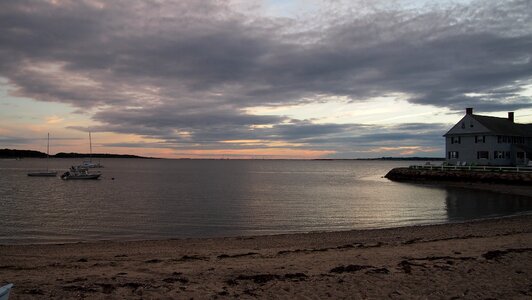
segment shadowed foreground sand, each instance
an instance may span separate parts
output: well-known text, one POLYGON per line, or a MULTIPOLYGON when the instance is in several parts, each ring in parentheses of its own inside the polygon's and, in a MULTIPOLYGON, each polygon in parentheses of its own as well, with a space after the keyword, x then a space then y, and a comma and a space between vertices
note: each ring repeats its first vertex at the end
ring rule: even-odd
POLYGON ((0 246, 0 284, 8 281, 16 284, 9 299, 76 298, 106 299, 165 298, 185 299, 224 298, 276 298, 303 299, 334 298, 493 298, 532 298, 532 215, 512 218, 456 224, 410 227, 394 229, 234 238, 172 240, 167 241, 107 242, 54 245, 0 246))

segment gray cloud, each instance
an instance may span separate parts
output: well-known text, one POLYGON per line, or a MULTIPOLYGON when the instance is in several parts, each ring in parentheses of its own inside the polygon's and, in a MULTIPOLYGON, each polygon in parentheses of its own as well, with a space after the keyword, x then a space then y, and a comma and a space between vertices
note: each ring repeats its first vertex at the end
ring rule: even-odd
POLYGON ((396 126, 374 126, 351 124, 314 124, 307 122, 298 122, 291 124, 276 125, 271 128, 257 128, 250 132, 246 130, 235 130, 232 126, 195 132, 195 139, 180 138, 174 135, 164 136, 157 136, 165 142, 147 143, 143 142, 137 143, 108 143, 103 146, 116 147, 156 148, 160 147, 184 150, 200 149, 205 150, 223 149, 228 150, 234 149, 279 148, 286 147, 275 143, 288 141, 292 143, 290 147, 294 149, 317 150, 326 150, 335 149, 338 153, 327 156, 331 158, 338 158, 353 157, 358 148, 357 157, 379 157, 383 154, 372 150, 382 148, 389 148, 386 153, 390 155, 401 155, 402 147, 410 147, 414 145, 420 149, 417 151, 427 156, 435 156, 442 155, 443 150, 439 149, 443 145, 442 133, 450 128, 451 124, 404 124, 396 126), (234 140, 234 142, 226 143, 222 140, 234 140), (201 140, 201 145, 196 143, 201 140), (411 132, 415 130, 415 135, 411 132))
POLYGON ((530 99, 519 95, 524 87, 532 83, 532 9, 529 1, 475 1, 467 5, 452 5, 416 10, 405 10, 400 7, 369 8, 365 14, 357 15, 325 10, 324 16, 314 16, 315 25, 309 26, 307 20, 271 18, 239 12, 226 1, 185 2, 181 1, 114 1, 102 7, 91 1, 76 1, 55 5, 49 2, 7 0, 0 3, 0 75, 8 79, 16 94, 39 100, 68 103, 83 109, 96 109, 93 119, 103 124, 90 130, 137 134, 166 141, 163 145, 174 147, 229 147, 223 140, 252 139, 303 144, 304 149, 340 149, 355 146, 375 146, 401 143, 440 147, 443 126, 407 124, 408 128, 385 128, 356 124, 315 124, 307 120, 289 120, 284 116, 257 116, 246 113, 244 109, 256 106, 281 105, 320 101, 316 96, 344 96, 353 101, 366 101, 372 97, 400 93, 405 94, 409 102, 461 110, 466 106, 481 111, 513 110, 531 107, 530 99))
MULTIPOLYGON (((42 149, 36 149, 39 151, 43 151, 43 149, 46 149, 46 144, 47 138, 37 137, 31 138, 8 136, 4 136, 0 135, 0 148, 12 148, 27 147, 33 144, 38 144, 42 145, 42 149)), ((53 141, 53 147, 63 146, 62 141, 73 141, 80 140, 80 138, 75 138, 65 137, 61 138, 53 137, 49 139, 53 141)))
POLYGON ((6 147, 10 146, 11 145, 24 145, 29 144, 29 143, 34 141, 34 139, 24 138, 9 136, 0 136, 0 143, 6 147))

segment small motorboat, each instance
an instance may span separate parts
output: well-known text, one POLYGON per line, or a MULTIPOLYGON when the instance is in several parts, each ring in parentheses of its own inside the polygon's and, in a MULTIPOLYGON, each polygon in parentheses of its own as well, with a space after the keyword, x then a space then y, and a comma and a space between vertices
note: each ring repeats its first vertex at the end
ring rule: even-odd
POLYGON ((101 175, 101 173, 93 173, 89 172, 88 168, 82 167, 83 166, 79 166, 75 167, 73 165, 68 171, 61 175, 61 179, 66 180, 73 180, 94 179, 98 179, 101 175))

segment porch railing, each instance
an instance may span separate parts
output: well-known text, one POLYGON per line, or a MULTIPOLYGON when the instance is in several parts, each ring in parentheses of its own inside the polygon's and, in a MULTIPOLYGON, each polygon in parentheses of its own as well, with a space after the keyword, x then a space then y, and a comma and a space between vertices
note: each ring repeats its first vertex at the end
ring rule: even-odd
POLYGON ((518 166, 514 167, 504 166, 463 166, 441 165, 412 165, 408 167, 411 169, 417 169, 440 170, 451 170, 472 171, 476 171, 497 172, 532 172, 532 166, 518 166))

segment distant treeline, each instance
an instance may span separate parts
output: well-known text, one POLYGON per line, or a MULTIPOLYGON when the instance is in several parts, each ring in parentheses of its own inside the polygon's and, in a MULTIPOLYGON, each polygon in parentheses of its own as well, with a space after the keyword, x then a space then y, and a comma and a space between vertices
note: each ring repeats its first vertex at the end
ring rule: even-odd
MULTIPOLYGON (((96 154, 72 153, 65 153, 61 152, 54 155, 50 155, 50 157, 59 158, 85 158, 90 156, 94 158, 135 158, 152 159, 149 157, 145 157, 133 155, 123 154, 96 154)), ((4 149, 0 149, 0 158, 43 158, 47 157, 46 153, 38 152, 40 151, 28 150, 4 149)))
POLYGON ((315 159, 318 160, 374 160, 405 161, 444 161, 445 159, 446 158, 432 157, 382 157, 380 158, 366 158, 346 159, 315 159))
POLYGON ((140 158, 149 159, 149 157, 145 157, 133 155, 125 154, 99 154, 95 153, 91 154, 78 153, 67 153, 61 152, 56 154, 52 157, 59 158, 85 158, 90 156, 94 158, 140 158))
POLYGON ((46 153, 38 152, 40 151, 29 150, 25 150, 5 149, 0 149, 0 158, 20 158, 24 157, 29 158, 42 158, 47 157, 46 153))
POLYGON ((443 161, 446 159, 442 157, 383 157, 379 159, 382 160, 401 160, 412 161, 410 160, 419 161, 443 161))

